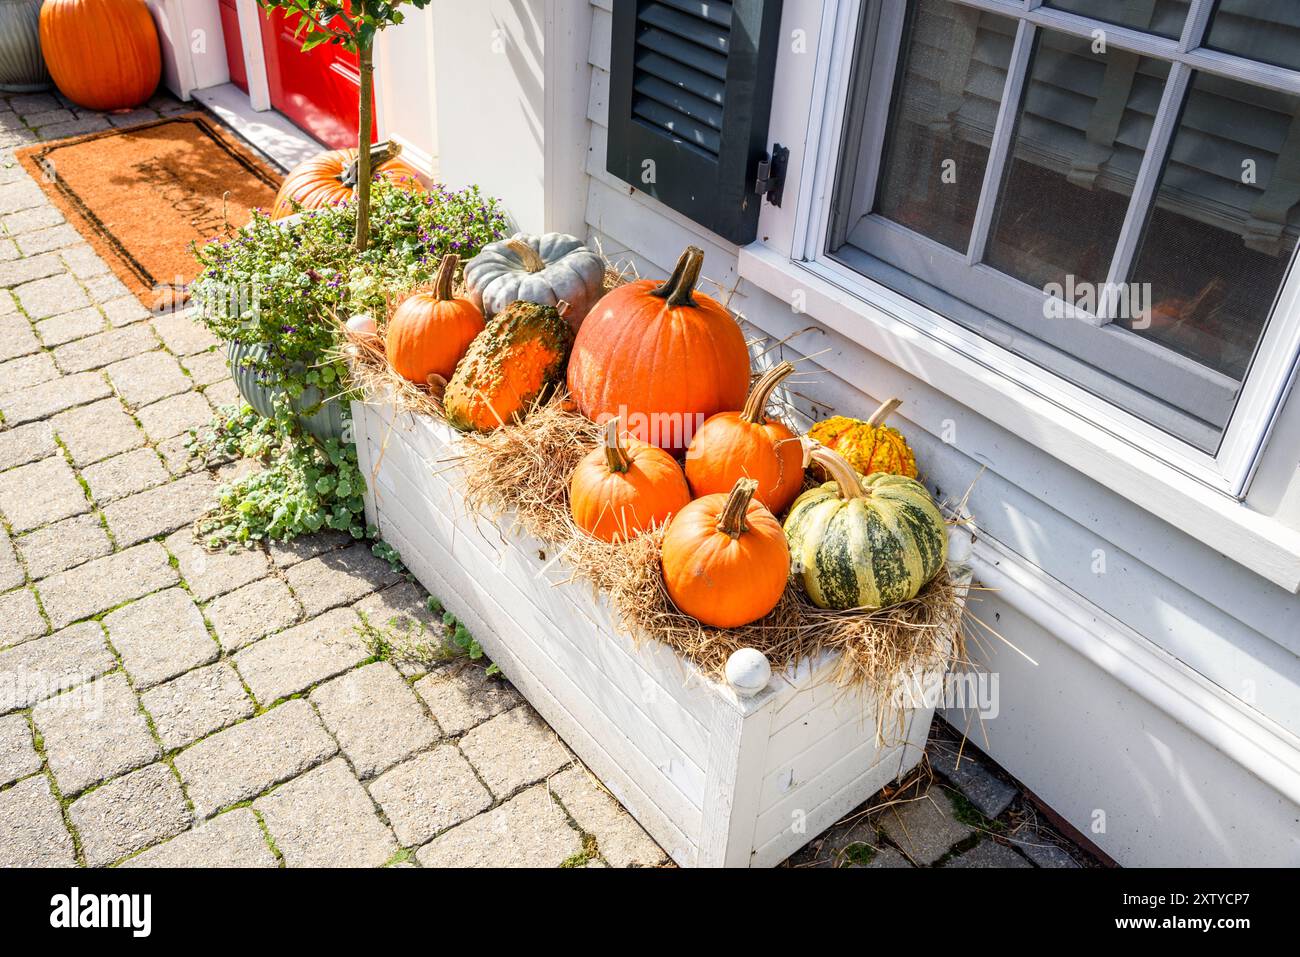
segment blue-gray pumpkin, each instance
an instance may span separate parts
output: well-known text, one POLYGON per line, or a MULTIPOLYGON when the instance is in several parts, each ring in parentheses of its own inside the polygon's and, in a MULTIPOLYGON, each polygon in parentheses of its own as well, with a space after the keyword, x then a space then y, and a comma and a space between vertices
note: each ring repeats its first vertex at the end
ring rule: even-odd
POLYGON ((569 304, 563 315, 575 332, 592 307, 602 296, 606 266, 603 258, 588 248, 575 236, 551 232, 540 236, 518 233, 508 239, 489 244, 464 267, 466 294, 489 320, 514 302, 523 301, 558 307, 562 301, 569 304))
POLYGON ((861 477, 841 455, 819 446, 811 452, 812 460, 826 470, 833 480, 798 496, 783 524, 793 562, 809 598, 819 607, 837 609, 884 609, 913 598, 944 565, 947 554, 947 529, 942 515, 926 488, 914 479, 883 472, 861 477))

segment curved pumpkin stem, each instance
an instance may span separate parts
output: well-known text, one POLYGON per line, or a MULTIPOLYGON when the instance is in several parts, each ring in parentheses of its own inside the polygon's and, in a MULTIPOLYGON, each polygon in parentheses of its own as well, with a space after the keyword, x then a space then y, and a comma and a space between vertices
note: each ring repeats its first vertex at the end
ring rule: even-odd
POLYGON ((749 505, 758 488, 758 481, 748 478, 741 478, 735 483, 717 523, 717 529, 733 538, 738 538, 749 530, 746 518, 749 505))
POLYGON ((756 425, 761 425, 766 423, 765 409, 775 388, 786 378, 795 372, 795 366, 787 360, 765 372, 754 385, 750 392, 741 415, 743 420, 756 425))
POLYGON ((884 403, 866 420, 866 424, 873 427, 880 425, 902 404, 902 400, 897 398, 892 398, 884 403))
POLYGON ((526 243, 517 238, 512 238, 506 241, 505 245, 519 257, 525 270, 530 273, 535 273, 543 270, 546 264, 538 252, 526 243))
POLYGON ((845 500, 869 497, 869 493, 863 490, 858 474, 844 457, 834 451, 818 444, 809 451, 810 460, 823 467, 837 484, 841 498, 845 500))
POLYGON ((452 285, 454 277, 459 261, 458 255, 453 253, 447 253, 441 261, 433 282, 433 290, 435 298, 440 301, 450 301, 453 297, 452 285))
POLYGON ((666 282, 651 292, 652 295, 665 299, 669 307, 694 306, 693 293, 701 272, 704 254, 700 248, 690 245, 679 258, 672 274, 666 282))
POLYGON ((605 423, 604 443, 607 465, 612 473, 626 473, 630 468, 631 460, 625 447, 620 440, 620 417, 613 417, 605 423))

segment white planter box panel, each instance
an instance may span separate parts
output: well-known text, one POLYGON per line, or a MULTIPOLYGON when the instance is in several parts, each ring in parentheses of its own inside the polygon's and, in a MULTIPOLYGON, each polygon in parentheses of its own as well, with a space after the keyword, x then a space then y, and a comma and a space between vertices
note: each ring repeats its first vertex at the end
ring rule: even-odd
POLYGON ((607 603, 586 583, 572 579, 572 570, 551 546, 470 513, 462 496, 454 431, 442 423, 373 403, 353 403, 353 418, 361 467, 368 480, 367 515, 427 589, 462 620, 509 679, 679 865, 687 866, 771 866, 779 863, 880 788, 915 767, 922 755, 933 711, 919 708, 887 723, 882 746, 876 738, 876 702, 871 696, 831 685, 832 657, 772 677, 765 689, 750 697, 704 677, 693 664, 655 642, 636 643, 616 626, 607 603))

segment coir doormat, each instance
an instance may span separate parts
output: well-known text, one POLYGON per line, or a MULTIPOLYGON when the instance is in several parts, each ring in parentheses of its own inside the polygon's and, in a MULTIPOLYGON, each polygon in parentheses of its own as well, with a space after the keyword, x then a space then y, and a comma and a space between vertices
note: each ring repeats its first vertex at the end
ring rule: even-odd
POLYGON ((188 113, 152 122, 33 146, 16 151, 19 160, 68 218, 147 308, 158 310, 188 299, 188 287, 199 268, 190 248, 192 242, 201 244, 247 223, 253 208, 270 208, 282 178, 201 113, 188 113))

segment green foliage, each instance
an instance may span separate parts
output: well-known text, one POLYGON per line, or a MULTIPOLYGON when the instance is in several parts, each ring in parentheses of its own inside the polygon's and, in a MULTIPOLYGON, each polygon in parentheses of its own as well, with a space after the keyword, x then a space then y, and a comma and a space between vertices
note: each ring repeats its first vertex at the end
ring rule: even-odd
POLYGON ((278 384, 295 399, 314 386, 326 397, 341 392, 348 369, 339 354, 342 319, 362 313, 382 318, 389 300, 431 280, 444 254, 454 251, 466 260, 506 233, 508 221, 495 199, 484 197, 476 186, 455 192, 438 187, 425 194, 408 193, 382 181, 375 184, 370 247, 358 254, 349 243, 356 221, 355 203, 305 212, 287 227, 259 211, 238 235, 214 241, 194 252, 202 268, 192 287, 192 297, 199 306, 199 319, 221 340, 268 346, 267 354, 245 360, 261 381, 278 384))
POLYGON ((288 540, 303 534, 331 529, 348 533, 358 540, 374 533, 364 525, 364 479, 358 467, 355 447, 332 440, 323 443, 299 431, 295 418, 286 408, 274 419, 262 418, 247 405, 226 408, 205 433, 193 436, 191 452, 211 462, 230 457, 254 459, 260 466, 218 489, 218 505, 198 526, 210 547, 250 545, 269 540, 288 540))
POLYGON ((427 6, 432 0, 351 0, 346 4, 337 0, 257 0, 264 9, 282 11, 290 21, 296 21, 296 35, 302 38, 304 52, 325 43, 340 45, 354 52, 371 46, 377 33, 390 26, 403 23, 404 15, 400 8, 408 5, 419 10, 427 6))

